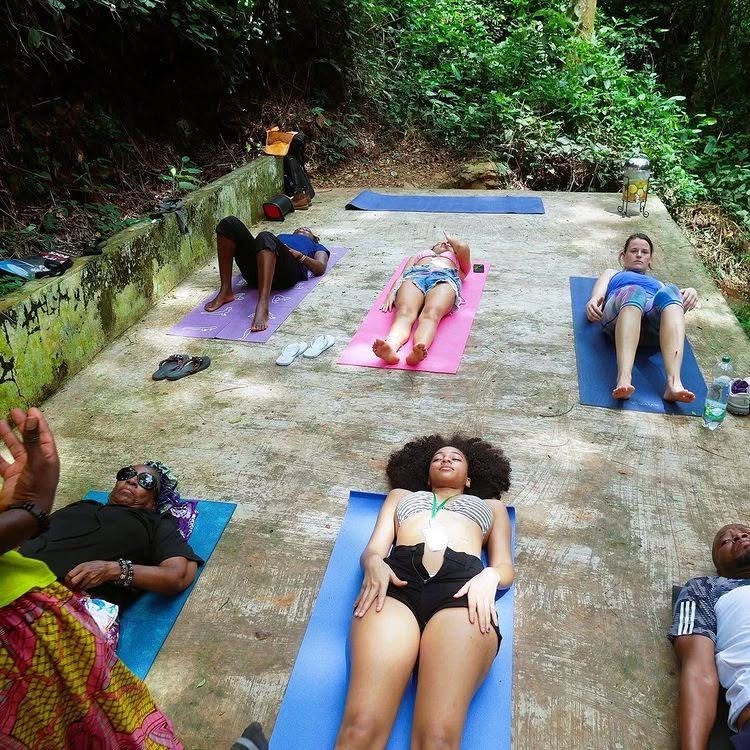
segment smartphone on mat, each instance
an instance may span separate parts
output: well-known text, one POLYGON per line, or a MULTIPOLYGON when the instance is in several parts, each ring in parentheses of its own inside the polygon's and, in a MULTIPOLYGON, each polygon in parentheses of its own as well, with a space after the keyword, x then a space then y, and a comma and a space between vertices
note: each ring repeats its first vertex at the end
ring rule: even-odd
POLYGON ((485 269, 483 264, 476 263, 474 264, 473 265, 473 269, 474 273, 483 273, 485 269))

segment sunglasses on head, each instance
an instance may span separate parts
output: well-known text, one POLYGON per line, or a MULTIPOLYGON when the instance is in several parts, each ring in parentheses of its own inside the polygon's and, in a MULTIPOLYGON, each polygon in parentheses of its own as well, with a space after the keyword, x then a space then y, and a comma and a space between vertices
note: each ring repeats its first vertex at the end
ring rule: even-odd
POLYGON ((147 490, 151 490, 155 489, 157 480, 155 476, 148 472, 136 472, 132 465, 119 470, 116 476, 116 481, 125 481, 137 476, 137 481, 140 486, 147 490))

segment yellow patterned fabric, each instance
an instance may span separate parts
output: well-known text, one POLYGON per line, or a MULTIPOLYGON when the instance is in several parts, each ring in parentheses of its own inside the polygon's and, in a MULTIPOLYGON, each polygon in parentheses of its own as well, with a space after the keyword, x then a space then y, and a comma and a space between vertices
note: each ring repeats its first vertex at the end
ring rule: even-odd
POLYGON ((4 750, 183 750, 169 719, 157 709, 146 686, 117 657, 83 606, 80 597, 59 583, 52 583, 44 588, 32 590, 0 610, 0 747, 4 750))
POLYGON ((0 555, 0 607, 4 607, 33 588, 42 588, 55 581, 56 577, 49 569, 45 563, 39 560, 24 557, 15 551, 9 551, 0 555))

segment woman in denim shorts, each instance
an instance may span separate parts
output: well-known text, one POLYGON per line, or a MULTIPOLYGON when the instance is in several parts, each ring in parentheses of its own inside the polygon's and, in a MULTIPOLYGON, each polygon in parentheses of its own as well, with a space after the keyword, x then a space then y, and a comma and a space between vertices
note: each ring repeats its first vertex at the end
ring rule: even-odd
POLYGON ((388 364, 399 363, 399 349, 409 339, 414 322, 419 319, 413 340, 413 347, 405 361, 410 365, 416 365, 426 357, 439 323, 446 314, 458 308, 463 301, 460 294, 462 282, 471 269, 469 244, 446 235, 446 239, 429 249, 410 257, 401 276, 393 286, 381 308, 382 312, 389 312, 395 305, 396 315, 386 339, 376 339, 372 348, 374 353, 388 364))
POLYGON ((501 643, 495 600, 498 590, 510 587, 514 577, 509 516, 503 503, 497 499, 509 486, 510 465, 501 450, 478 438, 430 436, 415 440, 390 456, 386 471, 392 488, 381 509, 373 533, 360 559, 364 574, 362 587, 356 601, 350 635, 351 671, 345 710, 335 750, 376 750, 385 748, 407 683, 418 665, 417 691, 412 726, 412 747, 459 747, 468 706, 497 654, 501 643), (480 556, 486 547, 489 565, 485 566, 480 556))
POLYGON ((600 323, 605 333, 614 339, 617 359, 617 381, 612 391, 613 399, 629 399, 635 390, 632 384, 632 370, 638 344, 660 345, 666 370, 666 387, 663 396, 665 401, 692 402, 696 395, 682 386, 680 371, 683 357, 685 332, 684 313, 693 309, 698 302, 697 291, 692 288, 679 289, 675 284, 665 284, 648 274, 653 256, 653 243, 647 235, 638 233, 628 237, 619 255, 620 269, 608 269, 600 275, 593 288, 591 297, 586 306, 587 320, 600 323))

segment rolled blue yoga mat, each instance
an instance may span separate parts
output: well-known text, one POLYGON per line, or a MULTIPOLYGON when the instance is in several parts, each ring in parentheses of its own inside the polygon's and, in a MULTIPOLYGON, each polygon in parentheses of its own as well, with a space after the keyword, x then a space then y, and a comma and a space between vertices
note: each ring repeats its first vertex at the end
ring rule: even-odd
MULTIPOLYGON (((385 495, 351 490, 348 506, 284 696, 270 742, 271 750, 302 748, 306 750, 329 750, 333 747, 343 713, 349 673, 348 635, 354 603, 362 582, 359 558, 369 539, 385 495)), ((468 750, 510 750, 514 587, 499 593, 496 602, 502 639, 501 647, 487 677, 477 692, 470 706, 461 745, 468 750)), ((415 683, 413 677, 404 697, 386 750, 408 750, 415 695, 415 683)), ((512 545, 515 540, 515 508, 508 507, 512 528, 512 545)))
POLYGON ((632 383, 636 389, 630 399, 618 400, 612 397, 611 392, 616 381, 617 369, 615 346, 612 339, 603 332, 599 324, 589 322, 585 313, 586 304, 590 298, 596 279, 588 277, 570 277, 570 285, 580 403, 607 408, 690 416, 701 416, 707 389, 690 344, 686 337, 681 374, 683 385, 697 395, 693 403, 665 402, 662 397, 667 382, 662 355, 658 347, 639 346, 634 363, 632 383))
MULTIPOLYGON (((120 637, 117 653, 124 663, 140 678, 145 678, 197 581, 200 576, 204 566, 199 566, 194 583, 184 591, 174 596, 167 596, 145 591, 120 617, 120 637)), ((197 555, 207 563, 236 507, 235 503, 203 500, 197 504, 198 516, 188 542, 197 555)), ((100 491, 89 491, 83 499, 106 503, 109 493, 100 491)))
POLYGON ((497 214, 505 213, 526 214, 545 214, 545 209, 541 198, 529 196, 473 195, 464 196, 385 194, 370 191, 363 191, 346 205, 346 209, 359 210, 401 212, 466 213, 497 214))

